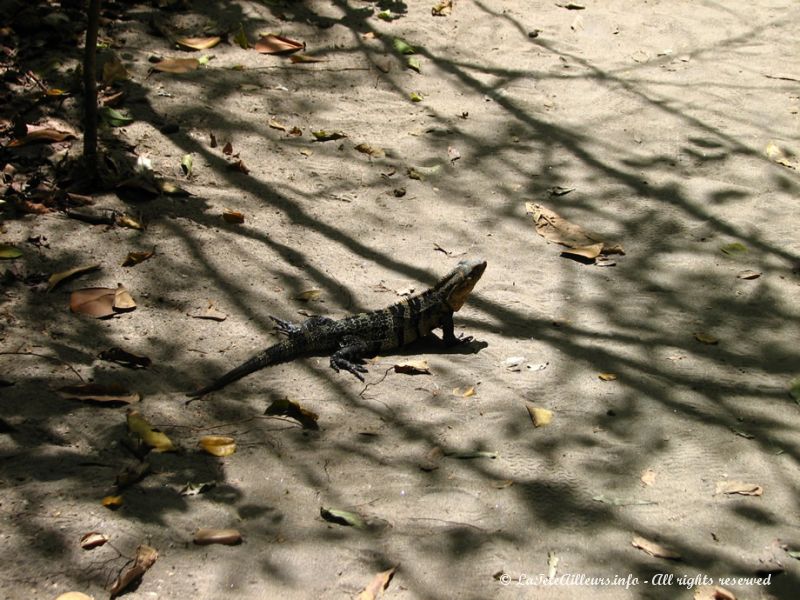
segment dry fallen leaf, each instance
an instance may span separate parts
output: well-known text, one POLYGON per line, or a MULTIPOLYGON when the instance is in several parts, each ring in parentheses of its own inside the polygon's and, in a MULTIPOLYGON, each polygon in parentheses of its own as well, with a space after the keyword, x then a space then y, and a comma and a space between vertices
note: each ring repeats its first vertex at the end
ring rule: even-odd
POLYGON ((113 347, 98 353, 98 359, 116 363, 129 368, 147 368, 152 362, 150 358, 146 356, 133 354, 118 347, 113 347))
POLYGON ((95 270, 100 269, 100 264, 94 264, 85 266, 78 267, 54 274, 49 277, 48 282, 47 292, 51 291, 61 283, 73 277, 90 272, 95 270))
POLYGON ((66 399, 72 399, 95 402, 106 403, 121 403, 128 404, 140 401, 141 397, 138 393, 130 391, 118 384, 104 385, 93 383, 61 387, 57 390, 60 396, 66 399))
POLYGON ((304 291, 297 295, 294 299, 305 302, 316 301, 320 299, 322 292, 320 289, 313 288, 304 291))
POLYGON ((224 545, 236 545, 242 543, 242 535, 237 529, 224 529, 202 528, 196 531, 193 541, 196 545, 223 544, 224 545))
POLYGON ((429 472, 438 469, 440 461, 444 456, 444 452, 439 446, 435 446, 430 450, 428 451, 419 463, 419 468, 424 471, 429 472))
POLYGON ((217 36, 213 36, 209 37, 181 38, 176 40, 176 43, 183 48, 191 50, 200 50, 209 49, 217 45, 221 41, 221 37, 217 36))
POLYGON ((211 320, 221 322, 227 319, 227 315, 221 311, 217 310, 212 301, 208 301, 208 306, 202 310, 198 310, 188 313, 190 317, 194 318, 211 320))
POLYGON ((225 436, 204 436, 199 440, 199 444, 206 453, 219 457, 224 457, 232 455, 236 449, 236 443, 234 438, 225 436))
POLYGON ((469 397, 474 396, 476 392, 474 386, 471 386, 467 388, 454 388, 452 391, 452 395, 460 397, 469 397))
POLYGON ((747 280, 752 280, 757 278, 761 276, 761 272, 756 271, 752 270, 743 270, 737 274, 737 278, 747 280))
POLYGON ((716 483, 715 494, 736 494, 748 496, 761 496, 763 493, 763 487, 754 483, 750 483, 734 480, 730 480, 728 481, 720 481, 716 483))
POLYGON ((563 253, 591 260, 602 254, 625 254, 621 245, 605 242, 599 235, 586 231, 581 227, 568 221, 553 211, 541 205, 528 202, 526 206, 526 210, 533 220, 537 233, 542 237, 551 242, 565 246, 569 249, 563 253))
POLYGON ((376 574, 371 581, 359 594, 355 600, 375 600, 380 597, 387 588, 393 577, 396 571, 397 567, 392 567, 392 568, 376 574))
POLYGON ((134 266, 151 258, 155 255, 155 249, 150 251, 134 252, 129 252, 127 256, 122 265, 124 267, 134 266))
POLYGON ((766 156, 771 160, 786 167, 793 169, 797 169, 798 165, 790 159, 784 151, 771 140, 767 145, 765 152, 766 156))
POLYGON ((597 376, 603 381, 614 381, 618 379, 617 375, 613 373, 601 373, 597 376))
POLYGON ((719 586, 700 586, 694 591, 693 600, 737 600, 735 595, 728 590, 719 586))
POLYGON ((72 591, 59 595, 55 600, 94 600, 94 598, 83 593, 74 591, 72 591))
POLYGON ((123 503, 123 497, 120 495, 111 495, 104 497, 101 501, 101 505, 112 510, 115 510, 120 507, 123 503))
POLYGON ((103 534, 98 532, 90 532, 83 535, 80 540, 81 549, 88 550, 104 545, 109 539, 103 534))
POLYGON ((71 312, 85 314, 97 318, 105 318, 115 315, 114 302, 116 294, 116 290, 111 288, 86 288, 78 290, 72 292, 70 296, 70 308, 71 312))
POLYGON ((147 446, 151 448, 157 453, 175 451, 176 448, 168 436, 159 430, 154 428, 138 411, 132 410, 128 410, 127 417, 127 422, 128 430, 137 436, 147 446))
POLYGON ((8 144, 8 147, 17 147, 36 142, 46 143, 61 142, 69 139, 73 139, 77 137, 75 134, 69 131, 58 129, 48 126, 27 125, 27 133, 21 138, 13 140, 8 144))
POLYGON ((528 411, 533 424, 537 428, 547 426, 551 421, 553 416, 553 412, 547 409, 526 405, 528 411))
POLYGON ((281 54, 294 52, 305 49, 305 43, 299 42, 295 40, 281 36, 269 34, 260 37, 255 46, 255 50, 260 53, 271 54, 281 54))
POLYGON ((125 287, 121 284, 120 283, 115 291, 113 303, 113 309, 116 311, 128 311, 136 308, 136 304, 132 297, 125 287))
POLYGON ((302 407, 288 398, 282 398, 274 401, 266 410, 264 414, 272 416, 286 416, 296 420, 301 424, 304 429, 318 430, 319 426, 317 422, 319 418, 317 414, 302 407))
POLYGON ((289 61, 292 63, 313 63, 326 62, 325 59, 305 54, 294 54, 289 57, 289 61))
POLYGON ((375 158, 381 158, 385 157, 385 151, 379 147, 375 147, 365 143, 361 143, 353 147, 358 151, 365 154, 375 158))
POLYGON ((421 359, 423 360, 406 360, 394 365, 395 372, 400 373, 413 375, 422 374, 431 374, 430 371, 427 360, 421 359))
POLYGON ((709 334, 701 332, 696 332, 694 336, 696 340, 704 344, 711 345, 715 345, 719 343, 719 339, 709 334))
POLYGON ((441 0, 440 2, 433 6, 431 10, 432 16, 448 16, 452 13, 453 0, 441 0))
POLYGON ((656 472, 652 469, 647 469, 641 474, 640 480, 647 486, 652 486, 655 482, 656 476, 656 472))
POLYGON ((680 560, 681 556, 677 553, 661 545, 636 535, 631 541, 631 545, 644 551, 652 556, 659 558, 664 558, 674 560, 680 560))
POLYGON ((166 59, 154 64, 151 68, 155 71, 176 74, 181 74, 193 71, 199 68, 200 64, 199 60, 195 58, 174 58, 170 59, 166 59))
POLYGON ((236 224, 241 224, 245 222, 245 217, 243 213, 229 209, 226 209, 223 213, 222 217, 227 223, 236 224))
POLYGON ((158 552, 154 548, 141 544, 138 548, 134 563, 119 576, 109 591, 110 595, 112 599, 118 595, 133 582, 141 578, 144 574, 156 561, 158 557, 158 552))
POLYGON ((366 524, 362 518, 354 512, 336 509, 320 507, 320 515, 325 521, 342 525, 354 527, 358 529, 362 529, 366 528, 366 524))

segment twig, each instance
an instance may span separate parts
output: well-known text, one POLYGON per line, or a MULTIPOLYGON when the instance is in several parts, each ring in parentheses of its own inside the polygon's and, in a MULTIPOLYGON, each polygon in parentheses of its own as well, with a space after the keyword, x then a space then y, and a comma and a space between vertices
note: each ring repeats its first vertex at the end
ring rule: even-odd
POLYGON ((386 370, 382 378, 374 383, 366 383, 364 387, 360 393, 359 392, 359 397, 363 397, 363 395, 367 389, 367 388, 371 386, 375 386, 381 383, 385 380, 388 375, 388 373, 394 369, 394 366, 393 366, 386 370))
POLYGON ((85 382, 85 381, 74 367, 69 363, 57 357, 49 356, 27 351, 10 351, 6 352, 0 352, 0 355, 17 355, 34 356, 47 359, 53 360, 58 362, 66 366, 79 378, 81 382, 85 382))

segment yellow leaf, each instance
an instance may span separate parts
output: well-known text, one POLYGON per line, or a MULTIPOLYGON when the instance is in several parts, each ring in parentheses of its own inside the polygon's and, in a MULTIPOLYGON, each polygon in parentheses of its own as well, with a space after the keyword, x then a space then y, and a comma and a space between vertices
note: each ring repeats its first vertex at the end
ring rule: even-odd
POLYGON ((129 252, 125 260, 122 264, 123 267, 134 266, 143 262, 147 260, 155 255, 155 249, 150 251, 138 252, 129 252))
POLYGON ((300 300, 306 302, 319 300, 322 293, 320 289, 309 289, 298 294, 294 299, 300 300))
POLYGON ((376 600, 388 586, 393 577, 397 567, 392 568, 375 575, 371 581, 357 597, 356 600, 376 600))
POLYGON ((205 436, 200 439, 199 443, 204 451, 214 456, 221 457, 232 455, 236 449, 236 444, 233 438, 225 436, 205 436))
POLYGON ((202 50, 211 48, 217 45, 222 39, 218 36, 210 36, 212 37, 186 38, 181 38, 176 40, 177 45, 190 50, 202 50))
POLYGON ((133 410, 129 410, 127 416, 127 424, 130 432, 136 435, 142 440, 144 444, 151 448, 156 452, 167 452, 176 450, 174 445, 167 435, 159 430, 153 428, 149 422, 137 411, 133 410))
POLYGON ((120 507, 123 503, 123 497, 118 495, 110 495, 103 498, 101 502, 103 506, 113 510, 120 507))
POLYGON ((113 307, 115 311, 126 311, 136 309, 136 304, 135 302, 127 290, 122 284, 118 284, 118 288, 115 292, 113 307))
POLYGON ((677 553, 661 545, 636 535, 631 541, 631 545, 642 550, 654 557, 678 560, 682 557, 677 553))
POLYGON ((100 268, 100 264, 94 264, 92 265, 78 267, 51 275, 48 281, 47 293, 51 291, 61 283, 69 278, 96 270, 100 268))
POLYGON ((651 469, 647 469, 641 474, 640 480, 647 486, 651 486, 654 484, 656 477, 656 472, 651 469))
POLYGON ((474 386, 466 388, 454 388, 452 392, 454 396, 465 397, 469 397, 474 396, 476 392, 474 386))
POLYGON ((394 365, 395 372, 413 375, 420 374, 430 374, 430 371, 427 360, 408 360, 394 365))
POLYGON ((73 591, 62 594, 55 599, 58 600, 94 600, 94 598, 85 594, 78 592, 73 591))
POLYGON ((528 411, 533 424, 537 428, 547 426, 551 421, 553 416, 553 412, 547 409, 527 405, 526 407, 528 411))
POLYGON ((613 373, 600 373, 598 376, 601 380, 606 381, 613 381, 617 380, 617 375, 613 373))

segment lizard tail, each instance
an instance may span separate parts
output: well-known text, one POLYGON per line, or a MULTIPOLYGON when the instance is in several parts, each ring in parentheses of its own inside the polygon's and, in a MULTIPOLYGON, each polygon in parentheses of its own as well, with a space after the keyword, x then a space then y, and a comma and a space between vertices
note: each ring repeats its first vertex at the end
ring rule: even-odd
POLYGON ((288 361, 297 356, 293 340, 286 340, 264 350, 237 367, 226 373, 208 385, 195 391, 187 393, 187 397, 198 398, 220 389, 262 368, 288 361))

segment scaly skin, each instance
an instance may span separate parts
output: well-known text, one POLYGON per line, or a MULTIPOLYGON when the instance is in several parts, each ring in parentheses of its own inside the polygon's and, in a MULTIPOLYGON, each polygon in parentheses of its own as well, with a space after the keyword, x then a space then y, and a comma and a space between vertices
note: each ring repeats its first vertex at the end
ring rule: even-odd
POLYGON ((330 365, 335 371, 346 370, 362 381, 366 368, 361 364, 364 357, 403 346, 428 335, 435 329, 442 328, 444 342, 449 345, 470 341, 471 337, 460 340, 454 335, 453 314, 461 308, 486 268, 486 262, 480 258, 462 261, 446 276, 430 289, 381 310, 358 314, 338 320, 321 317, 313 317, 298 325, 272 317, 278 331, 287 335, 287 339, 267 348, 205 387, 186 395, 193 397, 200 397, 265 367, 291 361, 298 357, 316 354, 330 354, 330 365))

